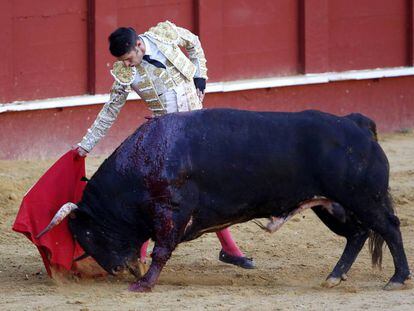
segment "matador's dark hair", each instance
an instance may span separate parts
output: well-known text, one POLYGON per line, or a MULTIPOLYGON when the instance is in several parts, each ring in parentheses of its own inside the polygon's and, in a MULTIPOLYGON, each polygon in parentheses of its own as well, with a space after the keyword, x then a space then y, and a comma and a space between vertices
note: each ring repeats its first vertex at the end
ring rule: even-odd
POLYGON ((131 51, 134 47, 138 38, 138 36, 135 31, 132 27, 120 27, 110 34, 108 39, 109 43, 109 49, 112 55, 116 57, 119 57, 131 51))

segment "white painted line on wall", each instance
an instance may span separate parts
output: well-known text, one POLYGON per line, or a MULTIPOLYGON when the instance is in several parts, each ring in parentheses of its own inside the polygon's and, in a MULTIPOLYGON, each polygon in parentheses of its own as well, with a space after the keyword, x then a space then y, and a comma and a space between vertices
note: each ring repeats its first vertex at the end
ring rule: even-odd
MULTIPOLYGON (((302 85, 327 83, 336 81, 357 80, 409 76, 414 75, 414 67, 397 67, 397 68, 362 70, 357 70, 341 72, 333 72, 309 74, 292 76, 287 76, 233 81, 208 83, 206 89, 206 93, 213 93, 239 91, 256 89, 302 85)), ((45 109, 71 107, 98 104, 103 104, 109 100, 109 94, 99 94, 97 95, 87 95, 66 97, 27 101, 22 101, 0 104, 0 113, 15 111, 21 111, 45 109)), ((128 97, 128 100, 135 100, 140 98, 135 92, 131 92, 128 97)))

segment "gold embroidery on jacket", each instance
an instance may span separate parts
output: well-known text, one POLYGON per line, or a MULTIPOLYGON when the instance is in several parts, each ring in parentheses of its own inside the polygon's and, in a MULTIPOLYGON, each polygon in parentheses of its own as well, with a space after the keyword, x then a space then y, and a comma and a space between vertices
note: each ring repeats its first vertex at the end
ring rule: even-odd
POLYGON ((159 23, 155 26, 150 28, 145 34, 149 35, 155 39, 167 44, 177 44, 178 42, 179 36, 174 24, 168 21, 164 21, 166 22, 161 22, 159 23))
POLYGON ((139 74, 142 80, 137 84, 137 89, 138 87, 140 97, 147 103, 148 107, 152 110, 155 115, 158 112, 162 112, 166 111, 166 107, 161 101, 156 91, 154 84, 149 75, 144 65, 141 63, 140 65, 136 66, 138 74, 139 74))
POLYGON ((113 68, 110 72, 117 82, 118 82, 122 85, 126 86, 131 84, 134 80, 136 75, 136 69, 135 67, 131 67, 125 66, 123 62, 121 61, 114 62, 113 67, 113 68))
MULTIPOLYGON (((168 21, 156 24, 158 25, 149 29, 145 34, 153 39, 158 48, 173 65, 189 80, 192 80, 197 69, 195 65, 185 55, 180 49, 177 45, 179 42, 179 36, 177 27, 172 23, 168 21)), ((200 54, 204 56, 203 57, 205 62, 204 54, 200 54)))

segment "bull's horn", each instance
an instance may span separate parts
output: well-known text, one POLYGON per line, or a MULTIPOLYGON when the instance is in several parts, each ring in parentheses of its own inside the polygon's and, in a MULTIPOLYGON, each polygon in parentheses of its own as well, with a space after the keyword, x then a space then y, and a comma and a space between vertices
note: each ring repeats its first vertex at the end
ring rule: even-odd
POLYGON ((65 204, 64 204, 55 215, 52 220, 47 227, 36 236, 36 239, 38 239, 50 230, 55 226, 57 225, 67 216, 74 210, 78 208, 76 204, 69 202, 65 204))

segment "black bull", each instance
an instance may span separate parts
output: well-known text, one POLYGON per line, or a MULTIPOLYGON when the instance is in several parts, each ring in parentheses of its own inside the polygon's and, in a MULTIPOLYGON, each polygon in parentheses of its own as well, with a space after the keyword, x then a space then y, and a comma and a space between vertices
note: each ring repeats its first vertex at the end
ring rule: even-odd
POLYGON ((340 219, 319 205, 312 207, 321 220, 333 231, 347 239, 346 247, 339 261, 327 279, 328 286, 337 285, 346 275, 368 237, 372 237, 373 260, 379 262, 384 239, 389 247, 394 261, 395 272, 386 288, 400 288, 410 275, 397 218, 394 213, 388 190, 389 168, 387 159, 375 137, 375 123, 359 114, 341 117, 315 111, 307 111, 296 113, 254 112, 225 109, 213 109, 186 113, 171 114, 150 120, 124 141, 102 165, 90 180, 78 205, 69 222, 71 232, 86 252, 111 274, 130 266, 138 259, 140 246, 150 238, 155 242, 150 269, 141 279, 131 285, 130 290, 145 291, 153 287, 162 269, 179 243, 197 238, 202 234, 254 219, 287 215, 315 196, 327 198, 337 204, 344 214, 340 219))

